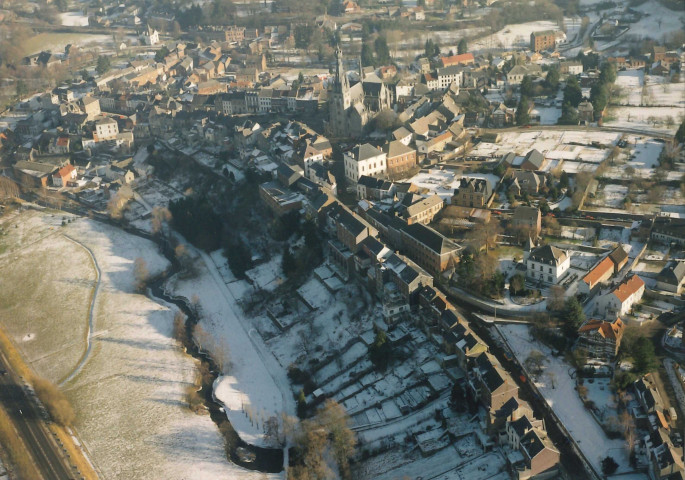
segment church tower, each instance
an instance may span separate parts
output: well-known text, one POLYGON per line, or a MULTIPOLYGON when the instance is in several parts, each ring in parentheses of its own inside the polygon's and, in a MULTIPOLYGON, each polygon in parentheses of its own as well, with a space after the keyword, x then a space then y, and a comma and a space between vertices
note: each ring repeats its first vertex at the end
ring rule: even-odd
POLYGON ((335 50, 336 62, 336 66, 335 79, 329 93, 329 130, 331 135, 342 137, 347 136, 347 111, 351 105, 351 100, 350 85, 344 68, 342 52, 339 46, 335 50))

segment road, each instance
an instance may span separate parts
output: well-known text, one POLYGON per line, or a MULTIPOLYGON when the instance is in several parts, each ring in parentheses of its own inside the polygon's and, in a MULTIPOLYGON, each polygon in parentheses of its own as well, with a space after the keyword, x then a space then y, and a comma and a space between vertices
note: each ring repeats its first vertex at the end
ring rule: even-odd
POLYGON ((24 389, 20 378, 11 371, 4 355, 0 355, 0 368, 9 373, 0 375, 0 401, 12 420, 15 428, 23 440, 35 464, 41 472, 45 480, 62 480, 80 478, 65 459, 60 448, 45 424, 39 409, 24 389))

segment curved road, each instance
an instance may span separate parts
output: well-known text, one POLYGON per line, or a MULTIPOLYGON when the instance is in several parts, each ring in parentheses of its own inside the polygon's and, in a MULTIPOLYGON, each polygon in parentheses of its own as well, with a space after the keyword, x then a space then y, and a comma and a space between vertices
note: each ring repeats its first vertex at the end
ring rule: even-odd
POLYGON ((60 480, 81 478, 76 469, 69 464, 65 459, 64 451, 58 446, 50 431, 46 428, 40 411, 33 400, 27 393, 20 378, 10 370, 9 365, 4 355, 0 355, 0 368, 8 373, 0 375, 0 401, 7 412, 18 434, 22 439, 33 461, 46 480, 60 480))
POLYGON ((94 310, 99 289, 101 285, 101 271, 96 259, 91 249, 80 242, 67 235, 63 234, 64 237, 83 248, 90 256, 96 271, 96 285, 92 297, 89 313, 87 339, 87 349, 79 362, 69 375, 59 383, 59 387, 63 385, 74 378, 80 371, 88 359, 92 348, 92 340, 94 328, 94 310))

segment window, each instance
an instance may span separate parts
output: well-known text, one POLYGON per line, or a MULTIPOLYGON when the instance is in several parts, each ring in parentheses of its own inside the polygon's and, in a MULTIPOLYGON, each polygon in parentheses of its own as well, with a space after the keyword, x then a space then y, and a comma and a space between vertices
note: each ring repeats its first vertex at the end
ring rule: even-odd
POLYGON ((548 269, 548 273, 552 273, 552 269, 550 266, 548 269))

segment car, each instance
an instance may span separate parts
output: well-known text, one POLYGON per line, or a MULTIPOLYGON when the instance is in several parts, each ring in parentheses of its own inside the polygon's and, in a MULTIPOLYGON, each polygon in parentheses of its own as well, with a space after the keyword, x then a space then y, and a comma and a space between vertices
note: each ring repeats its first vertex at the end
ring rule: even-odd
POLYGON ((7 375, 8 372, 6 370, 0 369, 0 375, 7 375))

